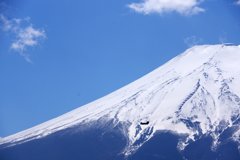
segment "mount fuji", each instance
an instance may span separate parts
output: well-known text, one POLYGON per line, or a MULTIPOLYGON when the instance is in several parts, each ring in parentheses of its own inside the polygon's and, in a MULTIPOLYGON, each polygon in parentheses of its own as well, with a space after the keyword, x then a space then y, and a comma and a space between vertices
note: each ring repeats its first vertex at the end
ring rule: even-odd
POLYGON ((240 160, 240 46, 225 44, 220 45, 207 45, 195 46, 191 48, 145 76, 110 94, 93 102, 78 108, 61 116, 34 127, 10 136, 1 138, 0 141, 0 160, 7 160, 119 160, 213 160, 240 160))

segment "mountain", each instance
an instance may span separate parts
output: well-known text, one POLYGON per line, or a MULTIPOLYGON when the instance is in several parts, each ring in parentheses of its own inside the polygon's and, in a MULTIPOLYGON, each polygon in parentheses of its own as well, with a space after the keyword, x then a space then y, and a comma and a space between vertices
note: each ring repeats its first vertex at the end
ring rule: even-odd
POLYGON ((240 84, 240 46, 228 45, 200 45, 191 48, 145 76, 122 88, 106 96, 54 119, 29 129, 7 137, 0 139, 0 158, 4 160, 73 160, 77 159, 94 160, 147 160, 169 160, 173 159, 184 160, 239 160, 240 158, 240 84))

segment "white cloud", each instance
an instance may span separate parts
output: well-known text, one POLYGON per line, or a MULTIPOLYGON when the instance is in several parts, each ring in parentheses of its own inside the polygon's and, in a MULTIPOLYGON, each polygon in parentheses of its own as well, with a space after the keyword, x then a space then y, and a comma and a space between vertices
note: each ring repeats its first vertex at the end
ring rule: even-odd
POLYGON ((147 14, 156 13, 161 14, 171 12, 175 12, 179 13, 183 15, 191 15, 206 11, 203 8, 199 7, 199 4, 204 0, 142 0, 142 2, 136 3, 132 3, 128 5, 129 8, 139 13, 147 14))
POLYGON ((17 18, 11 19, 9 19, 4 16, 5 15, 0 15, 0 23, 4 32, 7 32, 13 34, 14 39, 11 44, 9 48, 15 51, 25 58, 28 62, 32 62, 31 61, 29 57, 29 54, 26 53, 27 48, 36 46, 38 45, 40 40, 47 37, 46 36, 45 31, 42 29, 38 29, 33 27, 32 24, 29 23, 30 19, 31 18, 19 19, 15 19, 17 18))

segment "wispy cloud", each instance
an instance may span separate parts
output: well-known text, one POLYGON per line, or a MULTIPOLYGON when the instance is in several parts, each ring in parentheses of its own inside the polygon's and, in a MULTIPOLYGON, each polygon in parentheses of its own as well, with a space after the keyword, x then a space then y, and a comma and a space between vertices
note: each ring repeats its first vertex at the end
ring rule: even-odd
POLYGON ((44 30, 42 30, 36 29, 31 26, 28 26, 28 27, 21 29, 16 33, 16 37, 15 41, 11 44, 11 49, 16 50, 14 51, 22 52, 28 47, 32 47, 38 45, 38 42, 40 38, 44 38, 45 37, 45 33, 44 30))
POLYGON ((38 45, 40 40, 46 38, 46 35, 45 30, 36 28, 30 23, 30 18, 20 19, 15 19, 17 18, 10 19, 5 16, 2 14, 0 14, 0 22, 2 30, 2 31, 7 32, 13 35, 14 39, 13 39, 11 44, 10 45, 10 49, 18 53, 22 56, 29 62, 31 62, 30 55, 26 52, 27 48, 36 46, 38 45))
POLYGON ((239 5, 240 5, 240 0, 237 0, 236 4, 239 5))
POLYGON ((219 43, 226 44, 224 43, 228 43, 228 39, 226 33, 225 33, 221 35, 220 35, 218 39, 219 41, 219 43))
POLYGON ((145 14, 149 14, 154 13, 161 14, 171 12, 176 12, 182 15, 192 15, 200 13, 206 11, 198 5, 204 0, 142 0, 142 2, 134 3, 129 4, 128 7, 133 10, 139 13, 145 14))
POLYGON ((189 47, 194 47, 192 46, 199 45, 201 43, 202 43, 203 40, 201 40, 203 39, 196 36, 191 36, 189 37, 188 37, 184 39, 184 43, 189 47))

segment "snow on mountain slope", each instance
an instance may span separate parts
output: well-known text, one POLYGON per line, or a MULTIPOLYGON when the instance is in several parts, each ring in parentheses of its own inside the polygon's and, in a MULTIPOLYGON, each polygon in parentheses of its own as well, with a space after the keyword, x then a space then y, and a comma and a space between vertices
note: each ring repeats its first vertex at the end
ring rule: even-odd
POLYGON ((188 144, 190 140, 195 140, 197 136, 205 134, 211 135, 214 139, 213 148, 217 146, 219 137, 224 130, 235 125, 235 132, 231 138, 240 144, 239 138, 240 136, 240 125, 238 124, 240 109, 240 46, 212 45, 194 46, 157 69, 136 81, 104 97, 54 119, 29 129, 4 138, 0 140, 0 145, 9 143, 13 145, 34 139, 41 138, 58 131, 80 124, 86 124, 103 118, 106 120, 113 120, 114 125, 122 124, 126 126, 124 131, 129 141, 125 154, 130 154, 142 145, 154 135, 158 131, 170 131, 177 134, 182 134, 186 136, 179 144, 179 149, 183 149, 188 144), (149 125, 142 125, 139 123, 148 121, 149 125))

